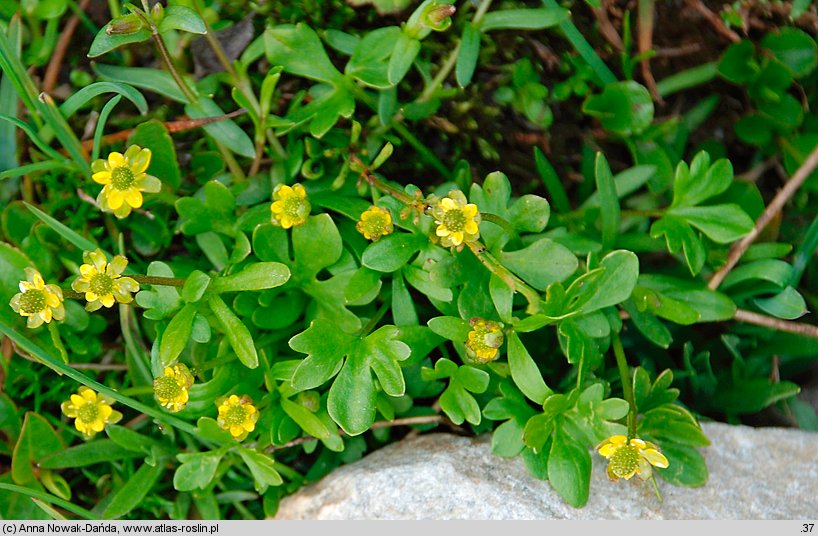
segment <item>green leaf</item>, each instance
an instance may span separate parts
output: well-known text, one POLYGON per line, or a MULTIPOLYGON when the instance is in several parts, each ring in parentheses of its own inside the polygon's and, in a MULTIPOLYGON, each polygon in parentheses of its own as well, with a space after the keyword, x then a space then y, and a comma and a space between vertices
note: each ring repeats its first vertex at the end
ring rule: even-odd
POLYGON ((576 508, 584 506, 587 502, 589 496, 591 469, 591 458, 588 450, 577 443, 561 426, 556 426, 548 459, 548 474, 551 485, 566 502, 576 508))
POLYGON ((323 421, 312 412, 303 406, 286 399, 282 399, 281 402, 282 409, 306 432, 312 436, 321 439, 328 439, 333 432, 325 425, 323 421))
POLYGON ((258 367, 258 357, 253 339, 249 331, 245 325, 225 303, 219 296, 215 295, 209 297, 208 304, 221 325, 222 328, 238 358, 245 366, 252 369, 258 367))
POLYGON ((803 297, 795 288, 787 285, 781 292, 770 298, 757 298, 752 301, 761 310, 775 317, 787 320, 794 320, 801 317, 809 312, 803 297))
POLYGON ((612 173, 605 157, 600 151, 596 154, 595 169, 596 185, 601 208, 600 215, 600 221, 602 232, 602 244, 604 249, 610 249, 613 245, 619 230, 620 220, 620 210, 619 201, 612 173))
POLYGON ((224 455, 224 451, 220 449, 215 451, 196 453, 183 453, 177 455, 177 459, 182 463, 176 470, 173 477, 173 485, 176 490, 181 491, 192 491, 198 489, 205 489, 210 483, 214 477, 220 461, 224 455))
POLYGON ((64 118, 69 119, 77 111, 96 97, 105 93, 115 93, 123 96, 130 100, 137 108, 140 113, 144 115, 148 112, 148 105, 143 95, 135 88, 127 84, 107 82, 95 82, 78 90, 69 97, 60 105, 59 109, 64 118))
POLYGON ((267 29, 264 34, 265 53, 270 64, 282 66, 289 73, 319 81, 332 82, 342 78, 342 74, 335 68, 326 53, 318 35, 307 25, 300 23, 296 25, 279 25, 267 29))
POLYGON ((329 414, 349 435, 357 435, 369 429, 375 418, 375 390, 370 371, 374 372, 378 379, 381 388, 387 395, 395 397, 403 396, 405 392, 405 382, 399 363, 409 357, 411 350, 409 346, 397 339, 399 332, 398 328, 386 325, 380 328, 362 340, 356 341, 348 351, 347 358, 329 392, 327 403, 329 414))
MULTIPOLYGON (((390 57, 394 51, 399 53, 395 69, 397 75, 399 69, 408 68, 403 62, 406 58, 400 57, 401 51, 397 51, 397 47, 401 46, 400 37, 408 38, 397 26, 391 26, 376 29, 365 34, 357 46, 345 69, 345 74, 356 79, 365 85, 379 89, 385 89, 394 85, 389 78, 389 72, 391 64, 390 57)), ((407 46, 411 46, 416 49, 415 54, 419 49, 420 43, 416 39, 417 45, 403 44, 407 46)), ((410 53, 412 50, 404 50, 403 53, 410 53)))
POLYGON ((797 79, 807 76, 818 66, 818 46, 815 41, 810 35, 795 27, 783 27, 779 31, 767 33, 761 41, 762 46, 772 52, 773 56, 783 63, 792 73, 793 77, 797 79))
POLYGON ((683 218, 666 215, 653 223, 650 229, 650 237, 655 238, 665 237, 668 251, 675 254, 682 251, 691 275, 696 275, 703 269, 706 254, 701 239, 698 235, 683 218))
POLYGON ((415 253, 428 243, 428 237, 420 234, 395 233, 382 238, 368 246, 364 252, 361 259, 362 264, 368 268, 386 273, 395 271, 406 265, 415 253))
POLYGON ((705 200, 725 192, 733 182, 733 168, 729 160, 721 159, 710 165, 710 155, 706 152, 701 150, 694 158, 689 168, 685 162, 681 162, 677 165, 673 187, 673 201, 671 207, 691 207, 699 204, 705 200))
POLYGON ((486 32, 494 30, 514 29, 525 30, 537 30, 551 27, 559 24, 569 19, 570 14, 566 9, 545 7, 536 9, 512 9, 493 11, 486 14, 480 26, 481 31, 486 32))
POLYGON ((738 205, 732 204, 701 207, 675 208, 669 210, 667 214, 682 219, 692 226, 698 229, 714 241, 721 244, 731 243, 741 238, 751 231, 754 225, 753 221, 738 205))
POLYGON ((332 322, 322 319, 316 319, 305 331, 289 339, 289 347, 298 352, 308 354, 295 371, 292 381, 293 387, 299 391, 312 389, 321 385, 338 373, 342 365, 344 356, 348 348, 354 342, 355 337, 347 334, 335 327, 332 322))
POLYGON ((105 519, 116 519, 124 516, 140 505, 164 472, 164 464, 158 461, 152 466, 145 462, 115 494, 103 512, 101 516, 105 519))
POLYGON ((190 337, 194 318, 197 312, 197 307, 192 304, 186 304, 171 320, 168 324, 166 329, 162 335, 159 351, 160 360, 163 368, 171 365, 186 347, 190 337))
POLYGON ((545 290, 551 283, 564 281, 576 271, 579 263, 573 253, 562 245, 547 238, 542 238, 523 249, 511 252, 501 252, 499 257, 504 265, 536 289, 545 290))
POLYGON ((481 36, 480 31, 474 24, 470 23, 465 24, 462 32, 460 46, 456 62, 455 72, 458 85, 462 88, 466 87, 471 81, 478 61, 481 43, 481 36))
POLYGON ((237 451, 250 470, 255 480, 255 490, 262 494, 270 486, 278 486, 283 484, 283 480, 278 472, 275 468, 274 462, 271 456, 252 450, 240 446, 237 451))
POLYGON ((735 315, 736 306, 730 298, 722 293, 708 289, 705 285, 699 282, 686 280, 668 276, 649 274, 645 274, 639 277, 639 285, 658 293, 658 302, 652 306, 655 314, 681 324, 686 324, 692 321, 701 322, 711 322, 729 320, 735 315), (693 310, 697 315, 696 319, 691 318, 688 311, 682 312, 680 318, 675 310, 674 301, 682 304, 693 310), (665 302, 670 304, 667 308, 665 302))
POLYGON ((187 278, 181 292, 181 296, 184 301, 190 303, 198 302, 203 296, 212 281, 210 276, 198 270, 194 270, 187 278))
POLYGON ((399 13, 411 4, 411 0, 348 0, 349 5, 360 6, 367 4, 374 6, 378 13, 382 15, 393 15, 399 13))
POLYGON ((260 262, 251 264, 239 273, 213 280, 212 289, 217 292, 225 292, 248 291, 263 290, 278 287, 286 283, 290 277, 290 270, 286 265, 275 262, 260 262))
POLYGON ((203 34, 207 33, 205 24, 197 12, 188 7, 180 5, 169 5, 164 10, 164 15, 158 27, 161 33, 170 30, 179 30, 196 34, 203 34))
POLYGON ((479 404, 470 393, 482 393, 488 388, 490 377, 485 371, 466 365, 458 366, 448 359, 442 358, 435 363, 434 370, 424 367, 421 372, 422 378, 426 381, 449 378, 449 384, 439 398, 440 407, 454 423, 459 425, 466 421, 477 426, 481 421, 481 416, 479 404))
POLYGON ((90 58, 95 58, 119 47, 135 43, 146 41, 151 38, 151 34, 149 30, 141 27, 141 22, 135 14, 129 14, 118 18, 103 27, 96 35, 86 55, 90 58), (124 23, 134 25, 139 29, 132 33, 117 34, 115 33, 109 34, 108 31, 111 24, 117 24, 118 20, 120 24, 124 23))
POLYGON ((396 42, 389 61, 387 79, 390 85, 394 86, 400 82, 405 76, 411 67, 421 47, 420 40, 407 36, 405 33, 401 32, 396 42))
POLYGON ((509 208, 509 220, 518 232, 541 233, 546 227, 550 218, 550 206, 547 200, 541 197, 530 194, 526 194, 515 200, 509 208))
POLYGON ((464 343, 467 339, 471 328, 468 322, 458 317, 443 316, 430 319, 427 324, 433 332, 449 340, 464 343))
POLYGON ((19 437, 13 451, 11 462, 11 476, 16 484, 25 485, 34 484, 38 478, 34 469, 42 459, 61 451, 65 448, 63 440, 54 430, 45 418, 34 412, 26 412, 19 437))
POLYGON ((739 265, 729 273, 720 286, 720 288, 725 290, 740 284, 753 281, 765 281, 770 282, 781 288, 786 287, 792 276, 793 270, 792 266, 786 262, 778 259, 770 259, 768 258, 754 261, 739 265))
POLYGON ((317 216, 310 217, 305 224, 292 228, 292 235, 293 249, 295 254, 296 266, 293 272, 297 277, 312 278, 322 269, 332 265, 340 258, 343 248, 341 237, 335 224, 329 214, 322 214, 317 216))
POLYGON ((514 382, 529 399, 538 404, 542 404, 546 398, 552 394, 552 391, 548 388, 543 379, 541 372, 516 333, 512 332, 508 338, 508 361, 511 374, 514 382))
POLYGON ((646 130, 652 123, 654 114, 653 102, 649 92, 645 87, 634 81, 626 81, 607 84, 601 94, 589 96, 583 104, 581 111, 598 119, 604 128, 620 136, 625 137, 639 134, 646 130))
POLYGON ((598 268, 576 279, 566 291, 567 311, 586 314, 607 307, 618 304, 629 298, 635 286, 639 276, 639 260, 633 252, 622 250, 618 250, 610 253, 602 259, 598 268))
POLYGON ((131 85, 136 87, 150 90, 180 103, 188 103, 188 99, 184 95, 170 74, 162 70, 143 67, 125 67, 101 64, 94 64, 93 68, 102 79, 112 82, 117 82, 131 85))
POLYGON ((690 487, 699 487, 706 484, 709 476, 704 457, 693 447, 667 442, 661 445, 662 451, 668 460, 669 464, 668 468, 655 470, 659 477, 674 485, 690 487))
POLYGON ((755 58, 755 48, 752 41, 748 40, 742 40, 741 42, 731 45, 726 51, 719 62, 718 71, 721 76, 735 84, 745 84, 754 80, 759 74, 761 70, 755 58))

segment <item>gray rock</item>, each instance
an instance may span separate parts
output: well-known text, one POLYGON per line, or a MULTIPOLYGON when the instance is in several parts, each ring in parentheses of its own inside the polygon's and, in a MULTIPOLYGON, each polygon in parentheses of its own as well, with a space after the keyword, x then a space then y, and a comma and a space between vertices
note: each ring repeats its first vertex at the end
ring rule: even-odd
POLYGON ((649 481, 608 481, 605 472, 605 460, 595 454, 590 499, 585 509, 575 509, 565 504, 547 483, 531 477, 519 459, 508 460, 492 455, 488 436, 474 439, 441 434, 419 436, 385 447, 350 465, 338 469, 319 482, 307 487, 282 501, 276 519, 813 519, 818 509, 818 434, 789 429, 757 428, 710 423, 703 426, 713 445, 702 450, 707 460, 710 476, 709 484, 700 488, 677 488, 657 479, 665 502, 659 503, 649 481))

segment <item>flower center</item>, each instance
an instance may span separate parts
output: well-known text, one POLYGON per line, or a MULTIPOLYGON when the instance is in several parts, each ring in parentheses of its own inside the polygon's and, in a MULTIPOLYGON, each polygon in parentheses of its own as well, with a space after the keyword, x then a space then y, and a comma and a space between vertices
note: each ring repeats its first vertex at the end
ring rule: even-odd
POLYGON ((113 187, 119 190, 126 190, 130 188, 135 181, 135 176, 133 172, 129 167, 124 166, 120 166, 113 169, 111 173, 111 183, 113 187))
POLYGON ((637 468, 639 460, 639 453, 637 449, 628 445, 619 448, 613 455, 610 460, 610 464, 611 472, 619 477, 623 477, 629 475, 637 468))
POLYGON ((180 396, 183 390, 182 387, 174 377, 162 376, 163 377, 156 378, 154 384, 154 391, 160 399, 172 400, 180 396))
POLYGON ((99 409, 98 404, 92 402, 88 402, 78 408, 77 418, 81 421, 87 423, 92 423, 99 419, 99 409))
POLYGON ((298 218, 301 212, 303 204, 301 198, 295 197, 290 197, 284 201, 284 210, 287 215, 293 218, 298 218))
POLYGON ((466 217, 463 211, 458 209, 446 211, 443 217, 443 222, 447 229, 454 232, 460 231, 464 228, 466 221, 466 217))
POLYGON ((46 303, 45 293, 41 290, 33 289, 23 293, 20 299, 20 308, 26 313, 31 314, 39 312, 45 309, 46 303))
POLYGON ((226 425, 231 426, 237 426, 241 425, 245 422, 246 418, 246 410, 244 406, 240 405, 234 405, 227 410, 223 416, 223 419, 226 425))
POLYGON ((104 296, 111 293, 113 289, 113 279, 109 276, 102 273, 98 273, 91 278, 90 283, 90 288, 96 295, 104 296))

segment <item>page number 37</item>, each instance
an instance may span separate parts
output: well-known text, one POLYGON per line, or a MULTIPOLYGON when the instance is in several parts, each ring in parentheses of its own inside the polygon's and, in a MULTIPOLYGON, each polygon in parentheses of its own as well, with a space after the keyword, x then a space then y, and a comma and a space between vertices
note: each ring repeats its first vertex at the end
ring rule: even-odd
POLYGON ((803 525, 802 523, 802 528, 801 533, 813 533, 813 531, 815 524, 813 523, 804 523, 803 525))

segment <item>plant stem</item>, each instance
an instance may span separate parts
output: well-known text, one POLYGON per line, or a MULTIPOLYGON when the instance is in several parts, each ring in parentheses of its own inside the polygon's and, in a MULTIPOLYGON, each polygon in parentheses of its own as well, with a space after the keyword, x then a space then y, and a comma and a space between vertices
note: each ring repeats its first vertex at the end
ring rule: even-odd
POLYGON ((623 394, 630 407, 628 415, 628 439, 636 437, 636 426, 637 408, 635 402, 632 386, 632 382, 627 363, 626 358, 619 334, 620 333, 612 332, 612 344, 622 384, 623 394))
POLYGON ((514 292, 521 292, 528 302, 528 306, 526 310, 527 314, 535 314, 539 312, 540 302, 540 297, 538 292, 511 272, 494 257, 485 247, 481 242, 467 242, 466 245, 480 262, 491 272, 500 278, 514 292))
POLYGON ((198 98, 185 81, 173 63, 172 59, 162 36, 150 16, 135 8, 133 12, 140 18, 150 31, 159 52, 162 60, 169 72, 189 103, 193 104, 197 102, 198 98))
POLYGON ((133 275, 132 278, 142 285, 142 284, 153 285, 160 285, 178 287, 183 287, 186 281, 186 278, 175 278, 159 276, 137 275, 133 275))
POLYGON ((740 241, 731 248, 726 263, 713 275, 708 283, 708 287, 712 290, 716 290, 749 247, 758 237, 763 229, 778 215, 786 204, 818 165, 818 146, 817 144, 792 177, 773 199, 759 218, 751 231, 740 241))
POLYGON ((748 310, 738 309, 733 318, 738 321, 765 327, 772 329, 810 337, 818 339, 818 326, 809 324, 789 321, 756 313, 748 310))

